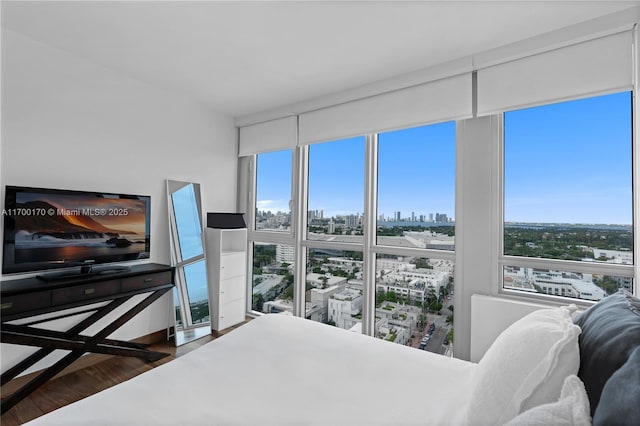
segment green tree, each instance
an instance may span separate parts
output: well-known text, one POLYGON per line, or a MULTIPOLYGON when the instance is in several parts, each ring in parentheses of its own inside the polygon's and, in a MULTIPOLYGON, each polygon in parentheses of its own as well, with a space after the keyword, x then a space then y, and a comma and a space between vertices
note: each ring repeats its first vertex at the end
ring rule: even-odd
POLYGON ((597 280, 595 284, 604 290, 608 294, 612 294, 618 291, 620 287, 618 282, 610 276, 603 276, 602 278, 597 280))
POLYGON ((387 301, 392 302, 397 302, 397 295, 394 291, 391 291, 387 292, 385 297, 387 301))
POLYGON ((263 294, 259 294, 255 295, 254 293, 252 304, 252 309, 256 311, 261 312, 263 311, 264 299, 263 294))
POLYGON ((329 279, 328 277, 323 275, 324 276, 320 276, 319 279, 322 283, 322 288, 326 288, 329 279))
POLYGON ((439 301, 437 298, 433 298, 429 305, 429 309, 430 311, 439 313, 443 306, 439 301))

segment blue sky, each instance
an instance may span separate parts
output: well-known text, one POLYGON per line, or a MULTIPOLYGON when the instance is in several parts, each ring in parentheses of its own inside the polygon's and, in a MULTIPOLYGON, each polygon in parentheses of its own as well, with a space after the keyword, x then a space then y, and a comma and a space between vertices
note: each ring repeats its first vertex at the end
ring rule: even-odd
POLYGON ((505 221, 573 223, 632 224, 631 111, 631 93, 615 94, 510 112, 505 115, 505 221))
POLYGON ((365 137, 357 137, 338 141, 311 145, 309 151, 309 177, 308 210, 324 210, 325 217, 339 215, 362 214, 364 209, 365 137))
MULTIPOLYGON (((630 224, 632 211, 631 168, 631 94, 621 93, 505 113, 505 220, 526 222, 630 224)), ((450 122, 379 134, 378 215, 389 217, 399 210, 403 217, 442 213, 454 218, 455 198, 455 123, 450 122)), ((359 137, 333 142, 311 145, 309 158, 309 210, 324 210, 325 216, 363 212, 365 138, 359 137)), ((269 182, 258 186, 258 210, 287 211, 290 195, 291 151, 265 153, 258 157, 258 182, 269 182)))

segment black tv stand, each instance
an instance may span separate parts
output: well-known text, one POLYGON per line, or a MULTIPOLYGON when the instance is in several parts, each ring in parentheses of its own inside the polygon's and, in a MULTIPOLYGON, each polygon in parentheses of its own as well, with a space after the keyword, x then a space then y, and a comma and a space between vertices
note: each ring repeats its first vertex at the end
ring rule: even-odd
POLYGON ((42 371, 13 393, 7 396, 3 393, 0 403, 0 413, 4 413, 29 394, 55 376, 86 353, 94 353, 141 358, 148 361, 155 361, 169 354, 148 350, 147 345, 109 338, 115 331, 174 287, 174 268, 166 265, 148 263, 132 266, 126 271, 114 271, 104 274, 94 269, 91 275, 87 273, 68 278, 44 282, 34 277, 0 282, 0 342, 40 348, 12 367, 2 373, 0 382, 3 386, 55 350, 60 349, 68 352, 64 357, 42 371), (41 324, 75 315, 86 315, 66 330, 42 328, 41 324), (137 295, 144 295, 130 306, 123 305, 137 295), (116 316, 107 321, 106 316, 113 313, 116 316), (119 311, 114 311, 119 307, 123 308, 119 311))
POLYGON ((92 265, 90 266, 81 266, 79 270, 75 270, 56 273, 51 273, 36 275, 36 278, 42 281, 47 282, 65 281, 79 279, 84 279, 98 275, 102 275, 127 272, 131 270, 130 266, 117 265, 97 267, 92 265))

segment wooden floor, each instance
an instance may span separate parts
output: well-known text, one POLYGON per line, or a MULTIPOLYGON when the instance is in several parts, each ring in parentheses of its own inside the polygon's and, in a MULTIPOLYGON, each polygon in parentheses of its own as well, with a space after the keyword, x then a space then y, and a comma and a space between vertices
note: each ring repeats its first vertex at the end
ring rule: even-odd
POLYGON ((156 362, 148 362, 137 358, 113 356, 98 363, 70 373, 54 378, 35 391, 28 397, 21 401, 1 416, 0 423, 4 426, 10 426, 19 425, 31 420, 56 409, 74 402, 129 379, 185 354, 231 330, 224 330, 226 332, 210 334, 176 348, 173 342, 164 342, 151 345, 149 349, 162 352, 170 353, 170 355, 156 362))

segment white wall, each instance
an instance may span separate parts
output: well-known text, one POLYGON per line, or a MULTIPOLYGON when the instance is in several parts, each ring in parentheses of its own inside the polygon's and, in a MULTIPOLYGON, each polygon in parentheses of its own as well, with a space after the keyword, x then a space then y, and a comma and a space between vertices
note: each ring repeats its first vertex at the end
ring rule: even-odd
MULTIPOLYGON (((199 182, 201 186, 204 211, 235 211, 236 201, 237 158, 236 131, 231 119, 171 92, 160 89, 7 30, 2 30, 2 110, 0 184, 4 200, 4 185, 15 185, 151 195, 151 261, 166 264, 170 262, 165 179, 199 182)), ((163 329, 172 322, 173 314, 170 299, 166 297, 157 302, 123 328, 118 336, 133 338, 163 329)), ((2 344, 2 366, 18 352, 23 349, 2 344)))
POLYGON ((470 332, 470 355, 469 360, 473 362, 479 362, 485 353, 502 331, 518 320, 530 313, 543 308, 550 308, 549 304, 537 303, 531 301, 512 299, 476 294, 471 296, 471 309, 470 315, 471 319, 470 332))

